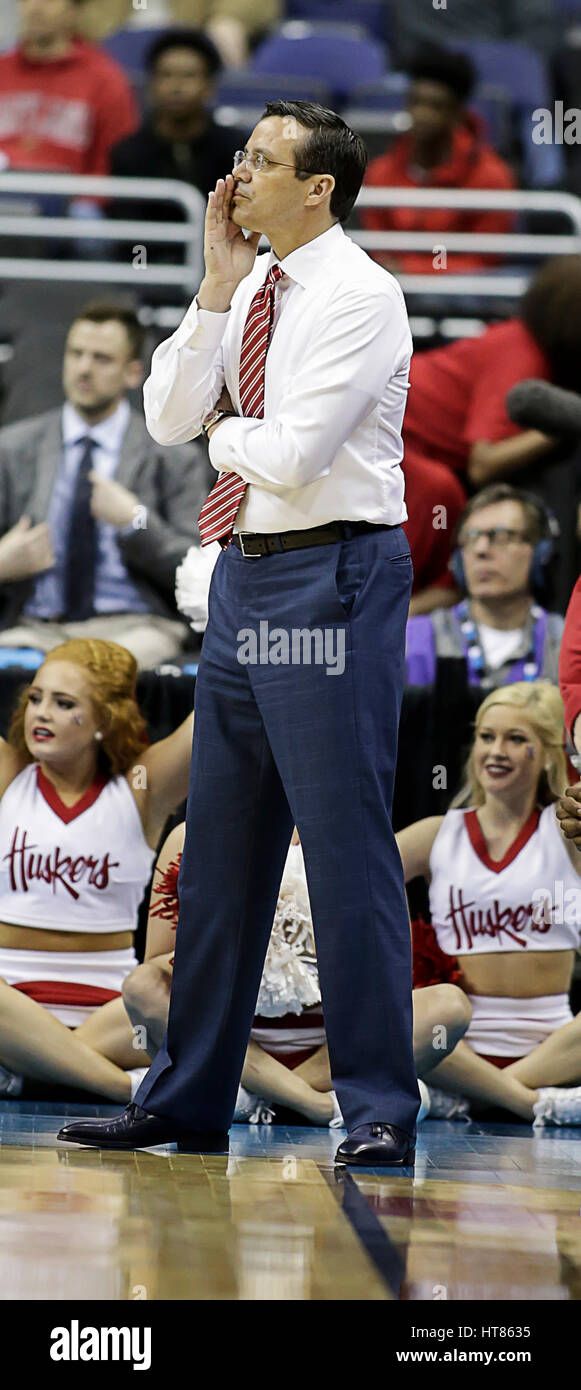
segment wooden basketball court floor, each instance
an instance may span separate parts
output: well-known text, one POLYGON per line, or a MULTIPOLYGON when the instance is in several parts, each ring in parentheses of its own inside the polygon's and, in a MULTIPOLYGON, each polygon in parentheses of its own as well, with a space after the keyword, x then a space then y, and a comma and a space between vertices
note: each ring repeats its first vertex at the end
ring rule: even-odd
POLYGON ((114 1113, 114 1107, 5 1101, 0 1104, 0 1298, 4 1300, 287 1300, 578 1300, 581 1295, 581 1131, 573 1129, 531 1130, 528 1126, 428 1121, 420 1128, 415 1171, 335 1170, 332 1159, 342 1132, 310 1128, 233 1126, 229 1158, 182 1155, 170 1147, 120 1154, 56 1144, 56 1132, 67 1115, 114 1113))

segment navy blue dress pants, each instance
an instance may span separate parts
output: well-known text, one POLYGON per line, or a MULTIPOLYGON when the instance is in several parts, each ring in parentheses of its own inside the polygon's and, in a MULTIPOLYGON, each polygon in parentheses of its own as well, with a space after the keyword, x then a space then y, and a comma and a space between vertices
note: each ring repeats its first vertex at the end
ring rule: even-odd
POLYGON ((399 717, 404 678, 405 631, 412 579, 409 545, 401 527, 358 534, 343 542, 246 559, 234 544, 221 553, 211 580, 209 617, 195 691, 195 722, 185 844, 179 880, 180 907, 168 1028, 165 1040, 136 1096, 139 1106, 197 1129, 226 1130, 231 1123, 284 865, 294 823, 301 836, 315 933, 323 1008, 334 1085, 347 1128, 377 1121, 394 1123, 413 1136, 419 1102, 412 1046, 411 943, 402 869, 391 821, 399 717))

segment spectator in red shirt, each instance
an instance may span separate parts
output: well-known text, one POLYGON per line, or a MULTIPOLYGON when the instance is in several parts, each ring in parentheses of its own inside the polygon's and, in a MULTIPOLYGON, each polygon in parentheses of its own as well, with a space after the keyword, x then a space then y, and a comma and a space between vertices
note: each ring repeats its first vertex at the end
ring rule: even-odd
MULTIPOLYGON (((365 185, 380 187, 443 188, 469 190, 510 189, 515 185, 510 169, 484 138, 482 119, 466 107, 475 83, 475 70, 470 60, 462 55, 430 47, 419 54, 409 71, 412 79, 408 102, 411 125, 409 132, 395 140, 388 152, 370 162, 365 185)), ((442 244, 448 232, 503 233, 511 230, 514 221, 511 213, 456 210, 452 208, 412 208, 404 205, 392 208, 368 208, 361 211, 361 224, 368 231, 433 232, 435 245, 442 244)), ((430 273, 435 269, 433 252, 377 252, 373 257, 392 271, 410 274, 430 273)), ((444 262, 440 251, 437 269, 462 274, 489 267, 494 263, 493 257, 479 253, 448 254, 444 262)))
POLYGON ((20 38, 17 48, 0 55, 0 163, 15 170, 49 170, 79 174, 103 174, 107 171, 110 146, 136 129, 139 117, 133 93, 121 68, 98 48, 75 37, 76 23, 80 6, 77 0, 19 0, 20 38))
POLYGON ((409 518, 405 524, 414 563, 416 596, 412 612, 426 612, 446 601, 442 591, 448 589, 450 601, 455 601, 447 568, 453 532, 467 499, 466 480, 473 489, 501 479, 512 479, 523 469, 549 459, 558 441, 535 429, 521 429, 509 419, 504 399, 515 383, 534 376, 576 391, 581 353, 581 256, 563 256, 546 262, 525 292, 517 318, 490 327, 478 338, 459 341, 415 356, 412 361, 409 395, 404 424, 406 502, 409 518))
POLYGON ((581 578, 579 578, 573 590, 567 611, 561 647, 559 669, 559 682, 565 709, 565 723, 578 754, 581 754, 581 578))
MULTIPOLYGON (((573 590, 567 610, 561 648, 559 671, 559 683, 565 709, 565 724, 576 751, 575 765, 577 770, 581 769, 581 681, 581 576, 573 590)), ((574 782, 571 776, 571 783, 557 807, 557 814, 563 834, 574 842, 581 853, 581 781, 574 782)))

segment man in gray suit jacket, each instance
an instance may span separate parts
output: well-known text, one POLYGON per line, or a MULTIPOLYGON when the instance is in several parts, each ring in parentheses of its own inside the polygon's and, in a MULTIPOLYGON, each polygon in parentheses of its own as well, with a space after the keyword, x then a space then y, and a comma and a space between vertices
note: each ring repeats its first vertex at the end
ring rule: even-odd
POLYGON ((208 489, 207 464, 199 443, 166 449, 153 443, 141 415, 131 410, 125 394, 142 382, 143 331, 133 311, 100 301, 86 306, 72 324, 66 341, 63 376, 65 403, 62 409, 12 424, 0 432, 0 646, 30 647, 46 651, 70 637, 96 636, 121 642, 133 652, 142 668, 175 658, 190 631, 178 616, 174 597, 175 572, 190 545, 198 539, 197 517, 208 489))

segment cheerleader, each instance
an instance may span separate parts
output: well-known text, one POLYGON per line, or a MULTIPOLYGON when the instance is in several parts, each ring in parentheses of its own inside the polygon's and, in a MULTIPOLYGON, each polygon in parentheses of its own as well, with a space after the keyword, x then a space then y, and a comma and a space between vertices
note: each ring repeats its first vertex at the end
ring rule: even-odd
POLYGON ((429 884, 430 914, 438 948, 449 968, 458 969, 473 1011, 468 1031, 451 1055, 424 1076, 430 1086, 502 1108, 535 1123, 581 1124, 581 1015, 572 1018, 569 995, 581 920, 581 855, 561 834, 555 808, 567 782, 562 701, 556 688, 544 680, 499 687, 485 699, 477 714, 474 740, 467 767, 467 784, 445 816, 430 817, 407 828, 398 838, 407 881, 422 875, 429 884))
MULTIPOLYGON (((235 1121, 270 1122, 273 1104, 291 1108, 318 1125, 342 1125, 342 1120, 332 1086, 321 1006, 314 937, 302 851, 295 829, 284 870, 245 1063, 235 1116, 235 1121)), ((153 880, 145 960, 123 983, 124 1004, 137 1032, 143 1028, 149 1055, 153 1055, 162 1043, 166 1027, 171 985, 173 936, 178 918, 178 876, 185 831, 183 823, 172 831, 161 850, 153 880)), ((414 1051, 419 1072, 433 1064, 435 1044, 439 1058, 451 1050, 466 1030, 471 1013, 464 993, 453 985, 443 984, 414 993, 414 1051)))
POLYGON ((130 1101, 149 1058, 137 1049, 120 1001, 123 981, 136 965, 133 941, 138 908, 150 878, 156 848, 167 819, 186 796, 193 714, 169 737, 148 748, 145 724, 135 699, 137 665, 131 653, 115 643, 91 639, 69 641, 51 651, 18 702, 7 739, 0 741, 0 1093, 18 1095, 24 1077, 86 1089, 117 1101, 130 1101), (108 1005, 118 999, 117 1011, 108 1005))

